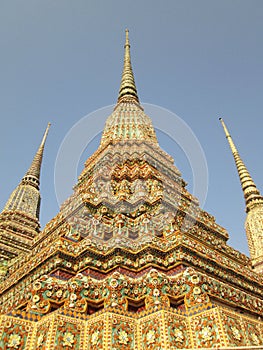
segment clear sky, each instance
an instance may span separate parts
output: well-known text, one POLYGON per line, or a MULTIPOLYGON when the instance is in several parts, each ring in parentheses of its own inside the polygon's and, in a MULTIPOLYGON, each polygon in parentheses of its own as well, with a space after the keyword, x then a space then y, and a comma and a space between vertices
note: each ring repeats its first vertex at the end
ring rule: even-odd
MULTIPOLYGON (((19 182, 30 164, 48 121, 52 124, 46 147, 42 170, 41 187, 42 198, 41 223, 43 227, 58 211, 54 185, 54 168, 59 147, 67 132, 84 116, 99 108, 116 103, 122 68, 124 35, 126 26, 130 31, 132 61, 138 92, 142 102, 151 103, 168 109, 175 113, 187 123, 198 139, 204 151, 208 165, 209 179, 208 194, 204 209, 216 217, 217 222, 225 227, 230 235, 230 245, 248 254, 244 228, 245 206, 234 163, 218 118, 224 117, 242 157, 259 189, 263 192, 262 136, 263 28, 263 0, 222 0, 218 1, 204 0, 125 1, 77 0, 2 0, 0 14, 0 69, 0 114, 1 118, 0 141, 0 207, 2 208, 14 188, 19 182)), ((193 177, 189 163, 178 146, 161 136, 161 146, 172 154, 191 191, 193 177)), ((84 157, 82 158, 79 170, 83 167, 84 157)), ((95 141, 88 152, 97 146, 95 141)), ((68 183, 69 194, 73 183, 68 183)))

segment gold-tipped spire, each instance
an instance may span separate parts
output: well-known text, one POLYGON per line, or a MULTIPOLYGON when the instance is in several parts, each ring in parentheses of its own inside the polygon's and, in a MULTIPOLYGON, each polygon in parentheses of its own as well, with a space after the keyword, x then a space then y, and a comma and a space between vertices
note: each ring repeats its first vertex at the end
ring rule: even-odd
POLYGON ((107 145, 125 141, 131 141, 148 142, 157 144, 158 143, 151 119, 147 116, 139 102, 132 69, 130 55, 130 46, 128 34, 128 30, 126 30, 126 34, 124 62, 122 77, 117 105, 116 105, 112 114, 107 119, 102 136, 100 146, 104 148, 107 145))
POLYGON ((51 124, 49 122, 48 124, 39 147, 28 170, 25 176, 23 177, 22 182, 32 182, 33 185, 36 184, 38 188, 39 185, 41 167, 44 149, 45 144, 46 140, 49 130, 51 124))
POLYGON ((28 252, 31 248, 34 237, 38 235, 40 231, 39 215, 41 198, 39 189, 40 179, 40 173, 45 143, 50 126, 49 122, 39 147, 28 170, 22 180, 12 193, 9 198, 3 210, 0 214, 0 235, 1 247, 0 258, 11 259, 20 254, 28 252))
POLYGON ((263 197, 262 197, 245 165, 240 156, 235 145, 227 128, 222 118, 219 118, 220 121, 223 127, 227 139, 234 158, 241 184, 246 204, 246 209, 247 213, 254 205, 260 204, 258 203, 263 204, 263 197))
POLYGON ((7 202, 3 210, 18 210, 24 212, 29 212, 34 217, 39 217, 40 195, 39 190, 41 165, 42 161, 45 143, 50 126, 49 122, 39 147, 28 170, 20 183, 12 193, 7 202))
POLYGON ((123 69, 122 78, 119 91, 118 102, 122 101, 125 97, 128 97, 134 100, 139 104, 139 100, 136 87, 133 73, 131 63, 130 53, 129 32, 127 28, 126 30, 126 39, 124 47, 125 51, 124 56, 124 64, 123 69))

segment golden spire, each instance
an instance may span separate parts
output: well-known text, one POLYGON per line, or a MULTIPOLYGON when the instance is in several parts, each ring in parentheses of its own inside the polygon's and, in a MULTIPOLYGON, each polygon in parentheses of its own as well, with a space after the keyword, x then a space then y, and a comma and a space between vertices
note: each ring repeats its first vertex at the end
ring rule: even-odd
POLYGON ((125 47, 124 64, 121 83, 119 93, 118 102, 114 109, 113 113, 108 117, 105 125, 101 140, 100 147, 105 147, 106 145, 124 141, 133 141, 148 142, 158 144, 158 143, 151 119, 145 114, 143 108, 139 103, 138 97, 131 65, 130 54, 130 47, 128 34, 128 30, 126 30, 126 38, 125 47))
POLYGON ((23 177, 22 182, 32 183, 32 185, 37 185, 36 187, 40 186, 39 185, 40 177, 40 173, 43 155, 44 149, 45 144, 49 129, 51 124, 49 122, 48 124, 43 137, 40 145, 27 172, 25 176, 23 177))
POLYGON ((34 217, 39 217, 40 197, 39 189, 41 164, 42 162, 44 147, 48 132, 50 127, 50 122, 47 127, 40 145, 31 164, 31 165, 20 183, 15 189, 12 193, 7 202, 4 208, 4 211, 17 210, 24 212, 29 213, 34 217))
POLYGON ((10 196, 3 210, 0 214, 0 231, 1 251, 0 256, 10 259, 22 253, 28 252, 31 248, 33 240, 39 233, 40 229, 39 216, 41 199, 39 190, 41 165, 42 161, 45 143, 50 126, 49 122, 39 147, 27 172, 20 183, 14 190, 10 196))
POLYGON ((251 176, 248 171, 239 154, 235 145, 225 124, 222 118, 219 118, 220 121, 222 125, 231 149, 236 165, 241 184, 246 204, 246 210, 247 212, 254 206, 258 204, 263 204, 263 198, 260 193, 252 179, 251 176))
POLYGON ((139 99, 137 93, 134 77, 131 64, 130 52, 129 33, 128 29, 126 29, 126 39, 124 49, 125 49, 124 58, 124 63, 122 77, 121 83, 119 91, 118 102, 119 102, 124 99, 122 98, 128 97, 134 100, 138 103, 139 103, 139 99))

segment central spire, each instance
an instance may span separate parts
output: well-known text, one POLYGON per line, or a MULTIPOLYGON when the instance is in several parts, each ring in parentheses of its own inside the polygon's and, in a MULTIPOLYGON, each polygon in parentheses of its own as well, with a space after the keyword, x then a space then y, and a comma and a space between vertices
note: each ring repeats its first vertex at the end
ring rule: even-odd
POLYGON ((124 47, 125 50, 124 55, 124 63, 120 88, 119 90, 118 103, 122 101, 126 97, 132 98, 134 100, 139 104, 139 100, 135 83, 135 81, 132 69, 131 62, 130 53, 129 32, 127 28, 126 30, 126 39, 124 47))
POLYGON ((145 114, 142 106, 140 105, 131 64, 130 53, 130 47, 128 34, 128 30, 126 30, 126 35, 124 61, 121 83, 119 93, 117 105, 116 105, 112 114, 108 118, 105 125, 101 140, 101 146, 105 147, 108 144, 126 141, 133 141, 148 142, 158 144, 158 143, 151 119, 145 114))

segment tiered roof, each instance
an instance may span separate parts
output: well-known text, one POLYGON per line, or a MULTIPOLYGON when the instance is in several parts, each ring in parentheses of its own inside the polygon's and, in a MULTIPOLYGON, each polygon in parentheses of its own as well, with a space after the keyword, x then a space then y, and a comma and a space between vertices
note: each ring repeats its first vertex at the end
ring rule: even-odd
POLYGON ((201 209, 197 199, 189 193, 179 171, 175 166, 173 159, 160 148, 150 119, 144 112, 139 100, 131 66, 129 37, 126 30, 124 66, 117 105, 107 120, 99 149, 87 160, 72 194, 62 205, 59 212, 34 239, 27 255, 21 254, 9 264, 9 268, 1 283, 0 312, 0 347, 35 349, 180 349, 244 347, 258 347, 263 345, 263 324, 260 318, 263 311, 263 276, 252 269, 251 259, 227 245, 228 233, 224 228, 217 224, 213 216, 201 209))

